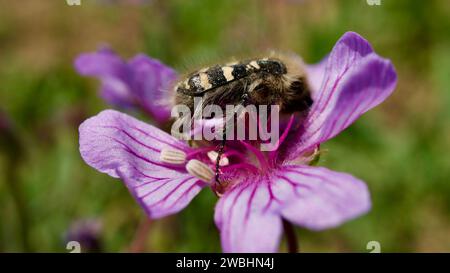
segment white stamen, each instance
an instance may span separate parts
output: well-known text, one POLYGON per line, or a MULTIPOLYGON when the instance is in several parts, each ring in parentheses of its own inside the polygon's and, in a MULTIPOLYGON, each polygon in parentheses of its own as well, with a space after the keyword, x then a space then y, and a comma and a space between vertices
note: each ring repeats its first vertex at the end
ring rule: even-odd
POLYGON ((215 175, 213 171, 209 166, 199 160, 193 159, 186 164, 186 169, 188 173, 196 177, 205 182, 210 183, 214 177, 214 175, 215 175))
POLYGON ((161 150, 160 157, 161 162, 173 164, 181 164, 185 163, 187 155, 183 151, 175 149, 168 149, 166 148, 161 150))
MULTIPOLYGON (((218 154, 216 151, 209 151, 207 154, 212 163, 214 163, 215 164, 217 160, 218 154)), ((223 155, 222 155, 220 160, 219 162, 219 166, 225 166, 229 165, 229 161, 228 158, 223 155)))

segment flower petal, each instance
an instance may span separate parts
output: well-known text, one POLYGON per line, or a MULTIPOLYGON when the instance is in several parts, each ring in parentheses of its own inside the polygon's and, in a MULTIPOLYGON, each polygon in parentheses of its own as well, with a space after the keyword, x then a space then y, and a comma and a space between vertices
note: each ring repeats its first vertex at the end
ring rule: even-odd
POLYGON ((288 143, 292 146, 289 159, 294 159, 306 151, 335 136, 354 122, 360 116, 386 99, 394 90, 397 79, 395 71, 390 61, 382 58, 375 54, 366 40, 355 33, 347 33, 339 40, 328 58, 327 67, 321 88, 315 96, 315 100, 307 117, 298 133, 292 137, 288 143))
POLYGON ((205 184, 186 172, 184 166, 171 165, 160 161, 160 153, 162 148, 177 149, 188 153, 189 149, 187 145, 164 132, 152 126, 139 121, 129 116, 113 110, 106 110, 80 124, 80 152, 86 163, 98 170, 111 176, 123 179, 126 185, 151 218, 161 217, 178 211, 186 206, 205 184))
POLYGON ((75 61, 75 67, 78 72, 82 75, 86 76, 103 77, 112 77, 119 78, 125 80, 129 73, 126 62, 111 50, 108 48, 101 48, 97 52, 80 54, 75 61))
POLYGON ((159 218, 176 213, 184 209, 206 184, 194 177, 188 174, 180 174, 180 175, 162 179, 149 179, 137 182, 132 178, 124 176, 123 179, 126 185, 135 198, 144 209, 150 218, 154 219, 159 218))
POLYGON ((370 210, 371 205, 369 192, 366 185, 360 180, 348 174, 335 172, 322 167, 318 167, 295 165, 285 166, 275 174, 274 186, 273 190, 278 199, 283 200, 284 205, 281 209, 281 215, 286 219, 298 225, 314 230, 320 230, 337 226, 370 210))
POLYGON ((171 68, 163 64, 158 60, 150 58, 144 54, 140 54, 130 60, 129 64, 133 73, 132 86, 136 93, 138 99, 145 109, 151 113, 160 122, 167 120, 170 116, 171 109, 168 105, 167 100, 168 102, 171 91, 170 86, 177 77, 177 73, 171 68))
POLYGON ((129 69, 128 65, 121 58, 108 48, 104 48, 92 53, 85 53, 78 56, 75 61, 75 68, 79 74, 86 76, 98 77, 102 81, 101 96, 109 103, 123 107, 131 107, 134 103, 134 96, 129 87, 129 79, 131 71, 129 69))
POLYGON ((268 183, 264 181, 253 181, 250 183, 243 181, 220 198, 215 210, 215 222, 221 232, 221 237, 222 247, 224 252, 276 252, 278 247, 282 230, 281 219, 275 210, 277 206, 276 202, 271 195, 269 190, 268 183))
POLYGON ((92 53, 80 54, 75 61, 75 68, 81 75, 97 77, 102 81, 101 95, 108 103, 122 107, 140 106, 151 115, 159 122, 166 122, 170 117, 170 86, 177 76, 176 72, 171 68, 163 64, 159 61, 151 58, 143 54, 138 54, 127 63, 123 59, 108 48, 104 48, 92 53))

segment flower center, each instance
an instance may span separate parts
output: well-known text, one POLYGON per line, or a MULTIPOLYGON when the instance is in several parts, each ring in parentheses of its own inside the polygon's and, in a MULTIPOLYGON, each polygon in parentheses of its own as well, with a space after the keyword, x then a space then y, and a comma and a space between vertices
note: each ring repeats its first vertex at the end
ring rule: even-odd
MULTIPOLYGON (((175 165, 183 165, 188 173, 196 177, 200 180, 210 185, 214 192, 219 196, 229 188, 239 182, 242 178, 255 175, 260 176, 268 175, 279 163, 277 161, 278 151, 280 147, 285 141, 293 125, 295 117, 292 114, 283 129, 282 133, 271 151, 261 151, 260 147, 262 140, 251 141, 241 140, 227 140, 224 151, 219 160, 217 169, 216 163, 218 156, 217 147, 214 142, 198 141, 191 143, 191 149, 186 152, 174 149, 162 149, 160 155, 160 160, 164 163, 175 165), (215 181, 216 171, 219 171, 220 181, 215 181)), ((299 159, 302 164, 308 164, 316 154, 316 151, 299 159)))

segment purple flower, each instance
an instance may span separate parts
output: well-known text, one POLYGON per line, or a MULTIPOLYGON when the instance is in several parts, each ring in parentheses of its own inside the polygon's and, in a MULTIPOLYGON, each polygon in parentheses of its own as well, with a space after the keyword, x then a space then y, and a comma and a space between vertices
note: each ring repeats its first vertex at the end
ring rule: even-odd
POLYGON ((102 244, 100 239, 101 235, 102 225, 100 221, 95 219, 81 219, 83 220, 78 220, 71 224, 69 228, 64 237, 64 241, 67 243, 71 241, 75 241, 81 244, 81 252, 100 252, 102 248, 102 244))
POLYGON ((139 106, 159 122, 167 121, 170 116, 170 109, 165 102, 169 94, 170 85, 177 76, 177 73, 171 68, 154 59, 142 54, 137 55, 127 62, 113 52, 108 48, 103 48, 93 53, 86 53, 79 55, 75 61, 75 68, 81 75, 98 77, 102 81, 101 95, 106 101, 114 105, 124 107, 130 107, 139 106))
POLYGON ((107 110, 85 121, 80 127, 80 152, 85 161, 90 165, 100 171, 121 179, 151 218, 158 218, 178 212, 185 207, 203 187, 210 187, 220 198, 216 207, 214 219, 220 231, 223 250, 227 252, 272 252, 277 250, 282 230, 282 219, 313 230, 320 230, 337 226, 368 211, 371 205, 369 191, 362 181, 350 175, 308 165, 320 144, 333 137, 353 123, 359 116, 380 103, 391 94, 396 84, 396 74, 391 63, 375 54, 367 41, 355 33, 348 32, 338 41, 327 58, 317 65, 309 66, 308 73, 314 102, 306 118, 299 122, 292 116, 281 134, 278 149, 270 152, 262 152, 255 146, 243 141, 236 141, 227 145, 221 165, 222 184, 214 183, 214 166, 216 155, 214 145, 192 148, 185 143, 158 129, 119 112, 107 110))

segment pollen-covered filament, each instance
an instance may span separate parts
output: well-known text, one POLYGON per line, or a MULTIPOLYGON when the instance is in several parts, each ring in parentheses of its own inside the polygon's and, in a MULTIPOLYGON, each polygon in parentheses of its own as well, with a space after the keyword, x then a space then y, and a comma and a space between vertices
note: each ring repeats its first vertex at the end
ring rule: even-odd
POLYGON ((160 158, 161 162, 172 164, 184 164, 186 161, 187 156, 186 153, 180 150, 174 149, 169 149, 165 148, 167 149, 162 149, 160 153, 160 158))
MULTIPOLYGON (((216 161, 218 156, 219 156, 218 152, 214 151, 209 151, 207 154, 212 163, 216 164, 215 163, 216 161)), ((223 153, 219 161, 219 166, 226 166, 230 164, 229 161, 229 159, 223 153)))
MULTIPOLYGON (((217 151, 211 150, 215 147, 200 147, 191 152, 187 153, 183 151, 172 148, 163 148, 160 153, 160 162, 175 165, 184 165, 187 172, 205 182, 211 183, 215 175, 214 166, 218 156, 217 151)), ((253 157, 248 155, 247 153, 243 153, 233 149, 230 149, 223 154, 219 162, 220 170, 222 173, 232 171, 238 170, 238 169, 251 171, 252 172, 258 172, 260 169, 251 163, 253 157)))
MULTIPOLYGON (((192 175, 205 182, 209 183, 214 176, 214 172, 208 165, 197 159, 190 159, 187 163, 185 167, 188 173, 192 175)), ((163 148, 160 153, 160 161, 164 163, 175 165, 183 165, 187 160, 189 156, 201 154, 202 153, 196 153, 188 155, 183 151, 175 149, 169 148, 163 148)), ((225 159, 222 164, 229 164, 225 159)), ((208 151, 208 157, 210 154, 208 151)), ((215 156, 212 153, 211 156, 215 156)))
POLYGON ((209 166, 202 162, 196 159, 191 159, 186 165, 186 169, 188 173, 194 176, 207 183, 210 183, 214 177, 214 175, 215 175, 213 171, 209 166))

